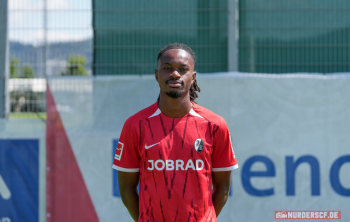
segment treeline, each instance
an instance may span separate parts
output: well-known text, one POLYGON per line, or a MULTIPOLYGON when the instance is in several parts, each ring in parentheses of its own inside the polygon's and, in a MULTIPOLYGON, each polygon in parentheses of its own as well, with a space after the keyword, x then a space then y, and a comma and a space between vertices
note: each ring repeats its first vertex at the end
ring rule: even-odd
MULTIPOLYGON (((63 71, 59 72, 61 76, 68 76, 73 75, 80 76, 84 76, 88 75, 88 71, 86 67, 87 61, 87 60, 84 56, 80 55, 73 55, 71 56, 70 56, 67 64, 63 71)), ((20 61, 17 57, 12 57, 10 61, 10 78, 36 78, 35 73, 33 68, 31 64, 28 64, 20 65, 20 61)))

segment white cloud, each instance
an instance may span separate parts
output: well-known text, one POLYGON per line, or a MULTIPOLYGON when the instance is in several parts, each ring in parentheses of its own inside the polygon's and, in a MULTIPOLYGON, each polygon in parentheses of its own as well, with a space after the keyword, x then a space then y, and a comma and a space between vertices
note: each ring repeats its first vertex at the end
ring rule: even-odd
MULTIPOLYGON (((92 30, 89 30, 82 32, 77 33, 73 31, 54 31, 50 30, 52 31, 48 31, 47 36, 48 43, 57 42, 79 41, 80 41, 92 38, 92 30)), ((10 32, 9 38, 13 41, 17 41, 29 44, 38 45, 39 45, 43 44, 44 40, 44 36, 45 34, 44 29, 38 29, 36 30, 31 32, 27 32, 26 35, 21 35, 10 32)))
MULTIPOLYGON (((43 26, 44 6, 44 0, 9 0, 9 26, 12 27, 23 27, 23 28, 43 26)), ((48 3, 48 14, 52 10, 71 10, 75 8, 66 0, 48 0, 47 5, 48 3)))
POLYGON ((92 38, 92 30, 89 32, 82 32, 78 33, 71 31, 50 31, 48 34, 48 41, 51 42, 59 42, 76 41, 80 41, 85 40, 89 38, 92 38))
POLYGON ((37 1, 29 0, 10 0, 9 3, 9 10, 17 10, 19 9, 24 10, 22 9, 29 10, 33 10, 42 9, 43 1, 41 0, 37 1))
POLYGON ((30 0, 9 0, 11 1, 8 1, 9 14, 8 12, 9 18, 9 27, 23 27, 23 23, 24 23, 29 20, 28 19, 28 12, 31 10, 36 10, 40 9, 38 3, 33 2, 30 0), (28 10, 29 11, 24 11, 24 10, 28 10))
MULTIPOLYGON (((26 10, 35 10, 44 9, 44 5, 45 1, 43 0, 10 0, 9 3, 9 10, 19 10, 17 9, 26 10)), ((74 9, 73 5, 68 2, 68 0, 47 0, 47 4, 48 10, 64 10, 74 9)))
POLYGON ((9 39, 12 41, 17 41, 28 44, 39 45, 43 43, 44 37, 44 29, 35 29, 37 30, 25 31, 21 32, 17 30, 10 30, 9 35, 9 39), (24 33, 26 34, 23 34, 24 33))
POLYGON ((67 9, 65 10, 70 9, 74 9, 74 7, 65 0, 48 0, 48 9, 51 10, 58 10, 67 9))
MULTIPOLYGON (((74 0, 47 0, 48 12, 48 25, 49 29, 48 36, 48 42, 54 42, 77 41, 87 39, 92 37, 92 32, 91 21, 92 11, 74 12, 74 9, 78 9, 78 5, 73 6, 74 0), (78 28, 79 32, 73 28, 78 28)), ((44 43, 44 14, 43 10, 44 2, 43 0, 9 0, 9 39, 13 41, 18 41, 36 45, 44 43)), ((90 0, 84 0, 84 3, 92 2, 90 0)))

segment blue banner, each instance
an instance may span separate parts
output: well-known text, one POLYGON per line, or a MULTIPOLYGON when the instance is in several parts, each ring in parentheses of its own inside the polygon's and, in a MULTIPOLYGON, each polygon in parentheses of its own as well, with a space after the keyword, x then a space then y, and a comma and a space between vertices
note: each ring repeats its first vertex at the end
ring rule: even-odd
POLYGON ((38 156, 39 150, 39 140, 35 139, 1 139, 0 142, 0 221, 15 222, 38 222, 39 206, 38 208, 39 198, 39 160, 38 156))
MULTIPOLYGON (((112 178, 113 182, 113 196, 118 197, 120 198, 120 194, 118 182, 118 172, 117 170, 113 170, 113 180, 112 178)), ((118 143, 119 139, 114 139, 113 141, 112 158, 113 156, 112 161, 112 165, 114 160, 114 159, 118 143)))
MULTIPOLYGON (((119 197, 121 197, 119 189, 118 180, 118 172, 117 170, 113 170, 113 180, 112 178, 113 184, 113 196, 121 198, 119 197)), ((119 139, 114 139, 113 141, 112 158, 113 156, 112 163, 113 163, 116 151, 118 144, 119 139)), ((137 190, 139 190, 139 186, 138 184, 137 190)))

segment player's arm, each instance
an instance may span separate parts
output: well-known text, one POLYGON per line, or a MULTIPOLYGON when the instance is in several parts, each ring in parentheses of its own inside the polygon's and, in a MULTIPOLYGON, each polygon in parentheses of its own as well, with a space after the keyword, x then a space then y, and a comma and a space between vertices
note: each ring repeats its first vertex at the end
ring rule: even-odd
POLYGON ((137 186, 139 182, 139 172, 126 172, 118 171, 118 177, 119 189, 123 203, 128 210, 132 218, 133 218, 135 222, 138 221, 139 213, 139 198, 137 190, 137 186))
POLYGON ((219 171, 217 172, 212 172, 213 189, 213 193, 212 198, 213 204, 216 214, 217 217, 226 203, 228 199, 230 186, 231 180, 231 171, 219 171))

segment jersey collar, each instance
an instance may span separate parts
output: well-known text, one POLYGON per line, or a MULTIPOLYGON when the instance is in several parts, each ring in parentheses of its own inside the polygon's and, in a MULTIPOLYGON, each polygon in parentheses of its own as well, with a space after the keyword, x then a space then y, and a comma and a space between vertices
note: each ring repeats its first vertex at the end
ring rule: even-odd
MULTIPOLYGON (((197 112, 195 112, 193 108, 196 104, 192 102, 193 105, 190 111, 189 110, 189 114, 194 115, 192 116, 196 116, 202 118, 204 117, 200 116, 197 112)), ((154 113, 150 116, 147 118, 151 118, 161 114, 161 110, 159 108, 157 104, 158 109, 157 107, 157 110, 154 112, 156 113, 154 113)))

